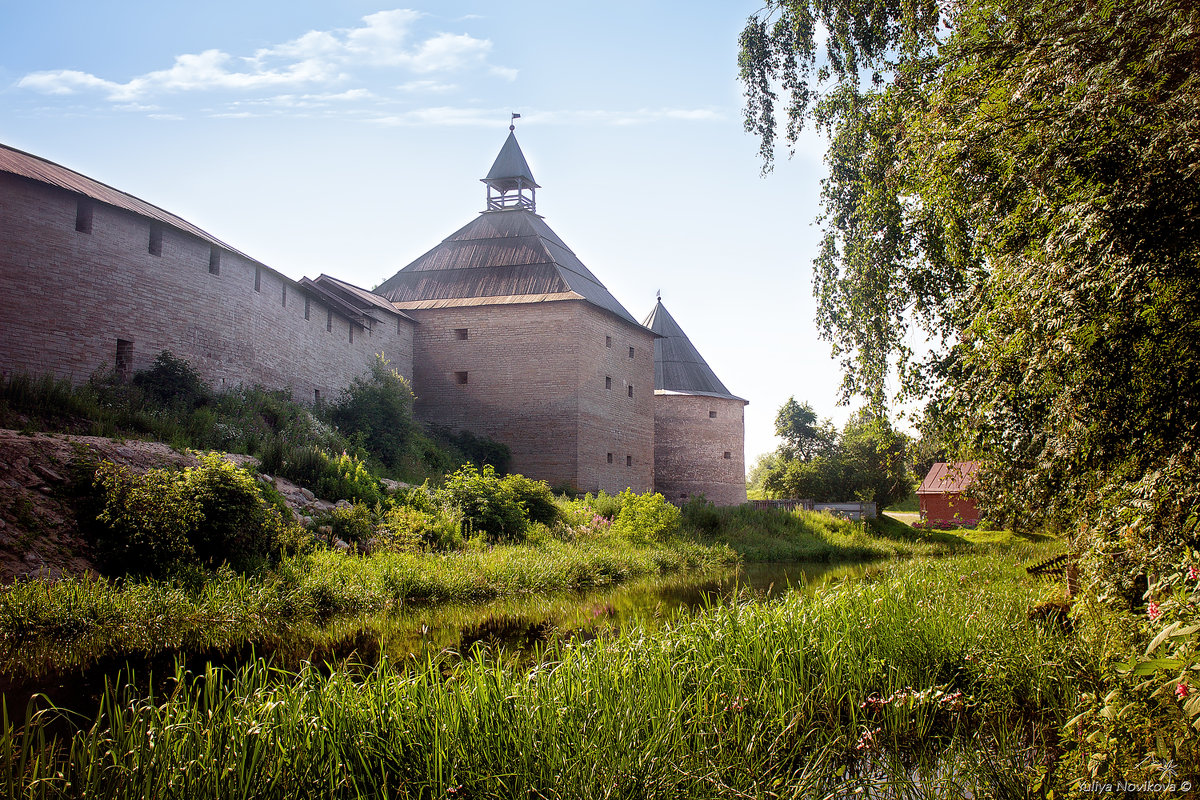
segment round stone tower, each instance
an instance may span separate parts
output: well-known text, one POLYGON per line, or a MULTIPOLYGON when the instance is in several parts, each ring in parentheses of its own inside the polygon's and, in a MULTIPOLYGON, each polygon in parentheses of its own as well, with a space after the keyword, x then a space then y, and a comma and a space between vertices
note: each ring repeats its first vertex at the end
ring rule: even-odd
POLYGON ((654 309, 642 323, 658 335, 655 343, 654 442, 654 489, 672 502, 680 504, 701 494, 718 506, 746 503, 744 444, 744 408, 748 401, 731 394, 700 355, 680 326, 667 311, 659 298, 654 309))

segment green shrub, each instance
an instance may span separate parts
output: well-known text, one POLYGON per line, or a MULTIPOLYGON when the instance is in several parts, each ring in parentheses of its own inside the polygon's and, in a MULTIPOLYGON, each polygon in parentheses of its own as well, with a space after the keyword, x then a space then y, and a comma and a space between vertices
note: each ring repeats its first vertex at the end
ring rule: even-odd
POLYGON ((466 464, 448 476, 443 486, 438 492, 438 501, 461 511, 467 534, 482 534, 489 543, 523 541, 527 525, 526 509, 510 487, 500 479, 489 464, 478 470, 474 465, 466 464))
POLYGON ((181 472, 154 468, 142 474, 106 461, 96 469, 93 484, 100 510, 96 518, 93 539, 99 562, 108 572, 141 574, 153 576, 184 571, 190 564, 212 568, 226 562, 236 570, 253 569, 276 550, 286 525, 278 511, 263 500, 253 476, 215 453, 200 456, 200 465, 181 472))
POLYGON ((408 381, 392 368, 383 354, 379 352, 365 375, 354 379, 337 400, 329 408, 330 419, 347 435, 356 436, 366 450, 390 469, 395 469, 404 462, 414 429, 411 413, 413 395, 408 381))
POLYGON ((463 544, 461 517, 451 513, 426 512, 411 506, 397 506, 388 510, 380 521, 380 532, 384 548, 398 552, 409 552, 419 550, 443 551, 460 548, 463 544))
POLYGON ((524 507, 529 522, 549 526, 559 519, 559 510, 552 491, 546 482, 531 479, 519 474, 513 474, 502 479, 503 484, 524 507))
POLYGON ((186 360, 176 357, 165 349, 156 358, 149 369, 135 373, 132 382, 150 396, 164 404, 181 404, 188 407, 194 407, 210 399, 211 393, 208 387, 186 360))
POLYGON ((621 510, 624 493, 617 495, 610 495, 600 489, 596 495, 586 494, 582 501, 591 507, 593 513, 611 520, 615 519, 621 510))
POLYGON ((338 507, 333 509, 329 516, 328 521, 334 536, 352 544, 360 544, 370 539, 375 533, 377 516, 370 507, 362 503, 354 503, 348 507, 338 507))
POLYGON ((316 484, 314 491, 323 498, 330 500, 345 500, 364 503, 374 506, 384 502, 384 493, 379 480, 370 473, 362 461, 344 452, 338 456, 328 459, 316 484))
POLYGON ((158 575, 168 572, 179 565, 196 560, 196 552, 191 543, 192 532, 200 521, 199 509, 188 495, 179 473, 153 468, 142 475, 128 468, 105 461, 96 469, 94 486, 101 498, 96 530, 93 543, 99 564, 106 572, 158 575))
POLYGON ((643 494, 635 494, 630 488, 620 493, 621 507, 611 526, 612 532, 631 541, 666 541, 675 534, 679 527, 680 519, 680 510, 665 499, 661 494, 648 492, 643 494))

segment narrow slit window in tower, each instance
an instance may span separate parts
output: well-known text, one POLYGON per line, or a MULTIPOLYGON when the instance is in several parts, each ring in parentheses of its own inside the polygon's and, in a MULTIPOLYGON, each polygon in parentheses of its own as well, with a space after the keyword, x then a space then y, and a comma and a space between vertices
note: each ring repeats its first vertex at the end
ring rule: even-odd
POLYGON ((90 198, 79 198, 77 201, 77 209, 75 227, 75 231, 89 234, 92 232, 94 204, 90 198))
POLYGON ((152 225, 149 230, 148 253, 152 255, 161 257, 162 253, 162 228, 156 225, 152 225))
POLYGON ((607 463, 612 465, 613 461, 613 455, 610 451, 610 453, 607 453, 607 463))
POLYGON ((254 290, 257 292, 261 290, 261 268, 257 267, 256 266, 255 271, 254 290))
POLYGON ((627 467, 631 467, 633 463, 633 460, 631 455, 627 455, 626 460, 626 465, 627 467))
POLYGON ((605 381, 605 389, 612 389, 612 381, 611 376, 606 376, 605 381))
POLYGON ((127 381, 131 378, 132 372, 133 350, 133 342, 128 340, 116 339, 115 369, 118 379, 122 381, 127 381))
POLYGON ((220 251, 215 245, 210 247, 209 268, 209 274, 220 275, 220 268, 221 256, 220 251))

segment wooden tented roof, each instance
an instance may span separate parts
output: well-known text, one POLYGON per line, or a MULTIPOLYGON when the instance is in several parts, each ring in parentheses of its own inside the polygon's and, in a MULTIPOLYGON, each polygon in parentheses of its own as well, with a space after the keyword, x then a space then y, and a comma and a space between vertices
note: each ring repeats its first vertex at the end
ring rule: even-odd
POLYGON ((712 396, 746 401, 731 394, 709 366, 684 332, 659 299, 655 307, 642 324, 658 335, 655 342, 655 391, 712 396))
POLYGON ((961 462, 939 462, 934 464, 918 489, 916 494, 956 494, 964 492, 969 488, 973 481, 978 468, 978 461, 963 461, 961 462))
POLYGON ((634 325, 638 323, 539 216, 525 209, 515 208, 485 212, 377 287, 375 291, 404 309, 581 299, 606 310, 634 325))
POLYGON ((510 133, 488 174, 482 181, 491 185, 503 191, 507 191, 518 187, 518 179, 524 182, 525 187, 541 188, 535 181, 527 162, 513 132, 510 133))

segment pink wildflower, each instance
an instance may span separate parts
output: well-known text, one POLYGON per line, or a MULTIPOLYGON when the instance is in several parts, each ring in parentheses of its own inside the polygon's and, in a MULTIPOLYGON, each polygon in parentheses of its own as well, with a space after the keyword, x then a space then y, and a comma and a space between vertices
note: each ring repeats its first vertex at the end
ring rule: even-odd
POLYGON ((1147 611, 1149 618, 1153 621, 1157 621, 1162 615, 1161 609, 1158 603, 1154 601, 1150 601, 1147 605, 1147 611))
POLYGON ((1200 568, 1194 565, 1188 566, 1188 572, 1187 572, 1189 580, 1200 580, 1200 568))
POLYGON ((1185 682, 1180 682, 1175 689, 1175 696, 1181 699, 1186 698, 1190 692, 1190 687, 1185 682))

